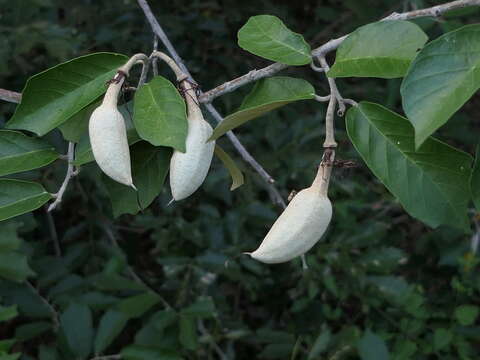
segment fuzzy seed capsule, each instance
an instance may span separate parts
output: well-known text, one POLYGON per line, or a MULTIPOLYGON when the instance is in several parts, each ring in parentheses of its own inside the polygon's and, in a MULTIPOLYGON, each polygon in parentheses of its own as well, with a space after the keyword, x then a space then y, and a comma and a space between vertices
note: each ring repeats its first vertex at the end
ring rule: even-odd
POLYGON ((130 155, 124 118, 117 108, 117 96, 123 82, 123 79, 116 83, 112 83, 109 87, 102 103, 92 114, 89 121, 89 134, 92 151, 96 162, 104 173, 114 180, 125 185, 135 188, 132 179, 130 159, 130 155))
POLYGON ((186 97, 188 113, 188 132, 186 140, 186 153, 175 150, 172 156, 170 164, 170 183, 173 199, 177 201, 184 199, 194 193, 201 185, 204 181, 209 170, 213 155, 215 146, 215 141, 207 142, 213 132, 212 127, 204 119, 197 102, 196 96, 191 92, 187 92, 186 97))
POLYGON ((298 256, 302 255, 312 248, 325 232, 330 222, 332 214, 332 208, 330 200, 325 196, 319 194, 318 189, 312 186, 301 191, 294 197, 280 216, 273 225, 259 247, 253 252, 248 254, 253 258, 265 263, 280 263, 289 261, 298 256))

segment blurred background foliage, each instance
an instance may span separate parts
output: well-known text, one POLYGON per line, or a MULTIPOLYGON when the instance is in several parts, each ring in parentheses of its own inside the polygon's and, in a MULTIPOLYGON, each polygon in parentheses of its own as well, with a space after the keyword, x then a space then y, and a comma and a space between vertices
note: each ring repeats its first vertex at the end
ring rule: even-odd
MULTIPOLYGON (((256 248, 281 210, 273 205, 262 179, 239 157, 225 138, 218 141, 236 160, 246 175, 246 185, 230 193, 230 178, 216 159, 203 187, 189 199, 166 207, 171 194, 166 184, 160 197, 143 213, 114 218, 106 187, 96 165, 86 165, 70 186, 61 207, 49 218, 44 209, 0 223, 0 270, 13 262, 16 269, 0 280, 0 359, 91 359, 97 354, 121 355, 125 359, 479 359, 480 324, 477 320, 480 286, 474 237, 446 227, 431 229, 408 216, 362 162, 347 139, 342 118, 336 118, 340 159, 355 159, 359 166, 353 169, 336 169, 330 193, 335 215, 326 236, 307 254, 308 270, 303 272, 299 259, 286 264, 264 265, 240 254, 256 248)), ((236 33, 252 14, 275 14, 314 47, 391 13, 436 5, 440 1, 358 0, 334 1, 178 0, 150 2, 155 14, 204 91, 267 63, 237 47, 236 33)), ((0 0, 0 87, 21 92, 28 77, 67 59, 98 51, 112 51, 127 54, 152 51, 152 32, 135 0, 0 0)), ((303 101, 284 108, 247 125, 236 131, 244 145, 275 179, 283 197, 310 184, 322 154, 324 104, 303 101)), ((381 103, 401 114, 399 90, 400 80, 342 79, 337 82, 344 97, 381 103)), ((440 138, 472 154, 479 135, 480 98, 476 96, 437 134, 440 138)), ((480 20, 478 9, 460 11, 440 19, 415 20, 432 39, 462 25, 480 20)), ((58 161, 54 166, 21 174, 23 178, 39 180, 54 193, 64 177, 65 163, 58 161)), ((237 109, 251 85, 214 101, 225 115, 237 109)), ((309 80, 321 95, 328 91, 324 77, 304 67, 283 72, 309 80)), ((57 130, 46 137, 63 153, 66 145, 57 130)), ((0 125, 11 116, 15 105, 1 102, 0 125)))

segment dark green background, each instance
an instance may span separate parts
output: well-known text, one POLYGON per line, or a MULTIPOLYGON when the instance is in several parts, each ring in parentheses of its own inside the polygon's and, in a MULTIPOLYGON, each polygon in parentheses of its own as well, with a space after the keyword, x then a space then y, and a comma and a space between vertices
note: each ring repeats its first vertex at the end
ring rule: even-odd
MULTIPOLYGON (((477 359, 479 352, 480 326, 463 322, 457 307, 479 302, 478 258, 470 252, 470 237, 448 227, 433 230, 408 216, 362 162, 347 139, 342 118, 337 118, 338 158, 357 160, 357 169, 335 169, 330 194, 334 209, 333 221, 324 239, 306 256, 311 269, 304 273, 299 260, 279 265, 264 265, 239 254, 255 249, 281 210, 272 204, 263 180, 240 158, 225 137, 218 141, 235 159, 245 174, 246 185, 229 193, 230 180, 226 171, 216 159, 203 187, 189 199, 167 207, 170 196, 168 185, 148 210, 136 216, 124 215, 114 220, 106 189, 96 166, 88 164, 70 186, 61 208, 52 214, 65 258, 54 259, 52 231, 44 210, 9 221, 23 224, 19 229, 30 264, 38 276, 30 279, 61 315, 77 303, 88 304, 93 314, 93 328, 98 328, 100 317, 120 299, 140 293, 130 289, 109 290, 97 284, 99 274, 117 274, 129 279, 126 262, 185 318, 186 309, 203 296, 210 296, 214 305, 189 321, 176 321, 163 332, 153 332, 150 347, 186 359, 218 359, 206 335, 197 330, 199 318, 229 359, 290 358, 296 342, 296 359, 306 359, 319 335, 331 332, 323 353, 312 359, 370 359, 369 350, 380 357, 383 346, 376 336, 384 339, 392 359, 477 359), (112 245, 110 235, 114 235, 122 251, 112 245), (95 304, 86 300, 88 294, 98 297, 95 304)), ((171 1, 150 1, 156 16, 203 90, 270 63, 244 51, 236 45, 236 33, 252 14, 275 14, 314 47, 391 13, 439 4, 433 1, 205 1, 171 1)), ((28 77, 67 59, 98 51, 113 51, 129 55, 139 52, 151 53, 153 35, 135 0, 108 1, 0 0, 0 87, 20 92, 28 77)), ((283 197, 310 184, 322 154, 324 104, 304 101, 289 106, 239 128, 236 132, 244 145, 274 178, 283 197)), ((0 339, 16 337, 15 352, 24 352, 24 359, 70 359, 64 340, 69 326, 81 333, 79 318, 62 325, 68 328, 56 333, 50 329, 24 340, 18 333, 18 327, 40 321, 50 322, 49 313, 25 285, 1 281, 0 296, 5 305, 18 303, 19 317, 0 325, 0 339), (58 349, 57 357, 45 357, 45 346, 58 349)), ((341 79, 337 83, 344 97, 378 102, 401 114, 399 80, 341 79)), ((440 131, 438 137, 473 154, 479 133, 480 103, 477 94, 440 131)), ((163 305, 158 304, 139 318, 131 320, 115 341, 104 352, 115 355, 132 343, 146 343, 139 334, 163 305)), ((432 39, 443 33, 479 20, 479 11, 462 11, 439 20, 425 19, 416 21, 432 39)), ((60 161, 47 168, 22 174, 22 178, 40 180, 53 193, 62 181, 66 165, 60 161)), ((310 80, 319 95, 325 95, 328 87, 323 76, 303 67, 281 73, 310 80)), ((253 84, 214 101, 224 115, 234 112, 253 84)), ((0 102, 0 125, 11 116, 15 105, 0 102)), ((66 145, 56 130, 46 137, 63 153, 66 145)), ((173 80, 163 67, 160 72, 173 80)))

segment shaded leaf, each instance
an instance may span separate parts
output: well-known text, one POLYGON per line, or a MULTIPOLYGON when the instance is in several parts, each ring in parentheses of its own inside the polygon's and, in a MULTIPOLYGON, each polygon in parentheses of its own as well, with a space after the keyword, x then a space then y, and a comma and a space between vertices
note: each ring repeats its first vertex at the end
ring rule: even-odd
POLYGON ((93 101, 106 91, 105 83, 114 76, 116 70, 128 60, 127 56, 111 53, 95 53, 76 58, 46 70, 29 78, 22 92, 22 99, 13 116, 7 124, 6 128, 28 130, 42 136, 66 121, 93 101))
POLYGON ((169 167, 172 149, 164 147, 154 147, 146 142, 142 142, 132 146, 131 150, 132 164, 132 173, 133 181, 136 186, 138 191, 133 190, 132 188, 118 183, 105 176, 103 178, 107 188, 112 205, 114 216, 117 217, 126 213, 135 214, 142 209, 147 208, 159 194, 163 186, 169 167))
POLYGON ((331 338, 331 332, 329 328, 328 327, 324 327, 319 335, 315 341, 310 351, 308 356, 308 360, 313 360, 318 358, 321 353, 325 352, 330 342, 331 338))
POLYGON ((19 326, 15 329, 15 338, 19 341, 23 342, 29 340, 38 336, 51 329, 52 326, 50 322, 41 321, 39 322, 34 322, 26 324, 19 326))
POLYGON ((476 150, 474 166, 473 167, 470 182, 470 187, 474 204, 478 212, 480 212, 480 144, 478 144, 476 150))
POLYGON ((14 318, 18 315, 17 306, 18 305, 12 305, 7 307, 1 306, 0 307, 0 322, 6 321, 10 320, 14 318))
POLYGON ((258 15, 249 18, 248 22, 238 31, 238 42, 239 46, 253 54, 260 56, 267 59, 289 65, 304 65, 311 62, 311 50, 310 46, 304 39, 302 35, 293 32, 285 26, 283 22, 275 16, 269 15, 258 15))
POLYGON ((302 79, 286 77, 271 77, 257 81, 252 91, 247 95, 238 111, 228 116, 215 128, 213 133, 209 140, 214 140, 231 130, 243 124, 248 121, 287 104, 294 101, 310 99, 314 98, 315 92, 311 84, 302 79))
POLYGON ((412 63, 408 72, 402 83, 401 90, 404 111, 415 129, 415 143, 417 148, 437 129, 445 123, 480 87, 480 28, 480 24, 472 24, 448 33, 427 44, 420 52, 412 63))
POLYGON ((361 359, 364 360, 389 360, 389 352, 384 340, 374 333, 369 330, 367 330, 357 344, 357 348, 361 359))
POLYGON ((448 346, 452 340, 453 338, 453 332, 447 329, 443 328, 436 328, 434 334, 434 348, 436 351, 441 350, 448 346))
POLYGON ((128 321, 129 317, 125 314, 121 312, 111 309, 110 309, 101 317, 99 325, 98 330, 96 334, 94 345, 94 351, 96 355, 104 351, 121 332, 124 328, 128 321))
POLYGON ((179 328, 180 326, 179 339, 180 343, 188 350, 195 350, 198 345, 198 338, 196 330, 196 325, 195 318, 189 315, 185 315, 181 313, 179 317, 179 328))
POLYGON ((141 316, 147 311, 155 305, 160 302, 160 297, 156 294, 152 292, 149 292, 142 294, 131 297, 121 301, 115 308, 130 318, 136 318, 141 316))
POLYGON ((72 352, 79 357, 86 358, 91 353, 94 331, 93 333, 92 314, 90 308, 81 304, 71 303, 65 311, 61 314, 60 319, 61 329, 65 337, 67 344, 72 352))
POLYGON ((82 138, 88 131, 88 125, 90 117, 92 113, 101 103, 103 99, 101 97, 99 100, 95 101, 74 115, 65 122, 58 127, 62 134, 65 140, 73 142, 78 143, 82 138))
POLYGON ((461 305, 455 309, 455 316, 461 325, 466 326, 472 325, 476 320, 479 314, 479 307, 474 305, 461 305))
POLYGON ((215 144, 215 148, 214 152, 216 156, 220 159, 229 172, 231 176, 232 180, 232 184, 230 190, 232 191, 244 184, 244 178, 243 174, 237 166, 231 157, 217 144, 215 144))
POLYGON ((45 190, 40 184, 26 181, 7 179, 0 179, 0 221, 35 210, 44 204, 52 198, 51 194, 45 191, 45 190))
POLYGON ((163 350, 156 348, 144 346, 135 345, 131 345, 121 350, 122 359, 129 360, 180 360, 183 358, 173 351, 163 350))
POLYGON ((18 252, 10 252, 8 253, 0 253, 0 278, 8 279, 12 281, 21 282, 25 281, 29 277, 35 275, 35 274, 29 266, 27 261, 27 257, 23 254, 18 252))
POLYGON ((153 145, 172 147, 182 152, 186 152, 186 139, 188 128, 186 109, 185 102, 174 85, 168 80, 160 76, 157 76, 142 87, 135 93, 133 121, 139 136, 153 145))
POLYGON ((0 130, 0 176, 6 175, 38 168, 47 165, 57 159, 58 155, 53 146, 44 140, 27 136, 20 132, 5 130, 0 130))
POLYGON ((213 317, 215 314, 215 305, 211 297, 200 297, 196 302, 182 310, 182 314, 194 317, 202 318, 213 317))
POLYGON ((433 227, 445 224, 469 231, 469 223, 467 215, 467 207, 470 197, 469 183, 471 156, 433 138, 429 138, 419 150, 415 151, 413 129, 410 123, 404 118, 377 104, 362 102, 358 106, 350 108, 347 114, 347 133, 355 147, 373 173, 377 176, 393 195, 397 197, 408 213, 433 227))
POLYGON ((409 21, 380 21, 360 27, 348 35, 338 48, 334 64, 328 73, 328 77, 368 77, 391 78, 401 77, 405 75, 411 62, 428 38, 421 28, 409 21))

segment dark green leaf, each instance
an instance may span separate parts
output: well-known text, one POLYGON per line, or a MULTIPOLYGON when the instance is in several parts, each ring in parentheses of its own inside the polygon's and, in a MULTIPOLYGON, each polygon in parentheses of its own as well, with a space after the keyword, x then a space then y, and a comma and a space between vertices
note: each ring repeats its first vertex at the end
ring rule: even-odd
POLYGON ((0 232, 2 235, 2 240, 0 243, 0 252, 8 252, 16 250, 20 248, 22 241, 17 234, 18 230, 22 225, 22 223, 12 220, 8 221, 0 222, 0 232))
POLYGON ((79 357, 86 359, 91 352, 94 333, 92 321, 92 314, 90 308, 81 304, 71 303, 65 311, 61 314, 60 319, 61 329, 65 337, 70 350, 79 357))
POLYGON ((467 214, 467 206, 470 199, 469 183, 471 156, 433 138, 429 138, 419 150, 415 151, 413 129, 410 123, 404 118, 377 104, 362 102, 359 106, 353 107, 347 113, 347 129, 348 135, 355 147, 371 170, 382 182, 400 201, 408 213, 435 228, 444 223, 468 231, 469 225, 467 214))
POLYGON ((51 323, 42 321, 40 322, 34 322, 18 326, 15 330, 15 338, 19 341, 23 342, 29 340, 38 336, 52 328, 51 323))
POLYGON ((286 355, 292 352, 293 345, 291 344, 286 344, 280 343, 282 344, 269 344, 263 348, 263 349, 258 356, 259 358, 270 359, 285 359, 286 355))
POLYGON ((126 213, 135 214, 142 209, 148 207, 161 191, 169 168, 169 164, 172 152, 171 149, 164 147, 155 147, 145 142, 141 142, 132 146, 131 150, 132 164, 132 171, 133 181, 136 186, 138 191, 118 183, 105 176, 102 178, 106 183, 112 205, 114 216, 116 217, 126 213))
POLYGON ((179 341, 186 349, 191 350, 195 350, 198 345, 198 338, 196 328, 196 321, 194 317, 187 315, 180 314, 179 321, 180 332, 179 333, 179 341))
POLYGON ((405 75, 411 62, 428 38, 424 32, 416 25, 407 21, 380 21, 363 26, 350 33, 346 39, 342 42, 337 51, 334 65, 328 73, 328 77, 368 77, 391 78, 401 77, 405 75))
POLYGON ((470 187, 474 204, 478 212, 480 212, 480 144, 479 142, 476 149, 475 160, 471 176, 470 183, 470 187))
POLYGON ((449 345, 453 338, 453 334, 450 330, 443 328, 436 328, 434 334, 434 348, 437 352, 438 351, 443 349, 449 345))
POLYGON ((16 339, 3 339, 5 340, 0 340, 0 354, 3 352, 8 352, 16 342, 16 339))
POLYGON ((311 62, 311 50, 310 45, 306 43, 302 35, 295 33, 288 29, 280 19, 271 15, 257 15, 249 18, 248 22, 238 31, 238 42, 239 46, 253 54, 288 65, 304 65, 311 62))
POLYGON ((141 316, 147 311, 155 305, 160 302, 160 297, 156 294, 152 292, 148 292, 146 293, 131 297, 121 301, 115 308, 130 318, 136 318, 141 316))
POLYGON ((26 256, 23 254, 15 252, 11 252, 9 253, 0 253, 0 278, 4 278, 12 281, 21 282, 25 281, 29 277, 35 275, 35 274, 31 269, 28 264, 26 256))
POLYGON ((6 175, 38 168, 47 165, 57 159, 58 155, 54 149, 54 147, 44 140, 34 138, 27 136, 20 132, 5 130, 0 130, 0 176, 6 175))
POLYGON ((41 345, 39 351, 39 360, 55 360, 59 359, 58 354, 56 349, 52 347, 48 347, 43 345, 41 345))
POLYGON ((52 198, 51 194, 45 191, 45 190, 40 184, 26 181, 7 179, 0 179, 0 221, 35 210, 44 204, 52 198))
POLYGON ((15 360, 19 359, 22 354, 20 353, 15 353, 13 354, 0 354, 0 360, 15 360))
POLYGON ((322 331, 315 341, 312 347, 308 356, 308 360, 313 360, 319 358, 319 355, 324 352, 327 348, 330 342, 331 338, 331 332, 329 328, 328 327, 324 327, 322 331))
POLYGON ((111 309, 109 309, 102 317, 99 324, 98 330, 96 334, 94 346, 94 351, 96 355, 104 351, 121 332, 124 328, 128 321, 129 317, 125 314, 121 312, 111 309))
POLYGON ((46 70, 30 78, 22 92, 22 99, 13 116, 7 124, 8 129, 22 129, 34 132, 38 135, 42 136, 66 121, 93 101, 106 91, 105 83, 114 76, 118 67, 124 64, 129 59, 123 55, 111 53, 95 53, 76 58, 46 70))
POLYGON ((215 313, 215 305, 213 302, 212 298, 208 297, 200 297, 196 302, 186 308, 182 310, 182 314, 201 318, 213 317, 215 313))
POLYGON ((302 79, 286 77, 272 77, 257 81, 252 91, 247 95, 238 111, 226 117, 215 129, 209 140, 214 140, 231 130, 243 124, 248 121, 287 104, 294 101, 310 99, 314 98, 315 92, 311 84, 302 79))
POLYGON ((18 315, 17 306, 18 305, 12 305, 7 307, 1 306, 0 307, 0 322, 6 321, 10 320, 14 318, 18 315))
POLYGON ((172 147, 180 151, 185 152, 185 144, 188 128, 186 109, 185 102, 173 84, 168 80, 160 76, 157 76, 138 90, 135 94, 134 107, 134 124, 140 137, 154 145, 172 147))
POLYGON ((230 190, 232 191, 244 184, 244 178, 243 174, 237 166, 231 157, 216 143, 214 152, 216 156, 220 159, 229 172, 231 176, 232 180, 232 184, 230 190))
POLYGON ((477 90, 480 86, 480 81, 475 81, 480 75, 480 24, 474 24, 465 26, 457 30, 450 32, 427 44, 412 63, 408 72, 402 83, 401 90, 404 111, 415 129, 415 143, 417 148, 437 129, 445 123, 477 90))
POLYGON ((359 341, 357 345, 358 351, 360 356, 362 360, 389 360, 389 352, 384 340, 374 333, 369 330, 367 330, 359 341))
POLYGON ((455 309, 455 316, 461 325, 466 326, 472 325, 476 320, 478 316, 479 312, 479 307, 474 305, 461 305, 455 309))
POLYGON ((103 99, 98 99, 100 100, 95 101, 74 115, 65 122, 58 127, 62 134, 65 140, 73 142, 78 143, 82 138, 88 131, 88 125, 90 117, 92 113, 101 103, 103 99))
POLYGON ((135 345, 131 345, 121 350, 122 359, 129 360, 182 360, 182 358, 177 354, 171 351, 161 350, 157 348, 135 345))

